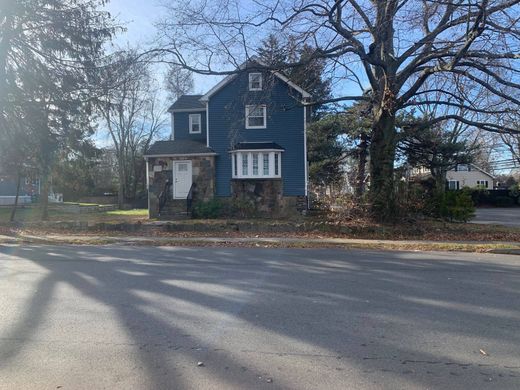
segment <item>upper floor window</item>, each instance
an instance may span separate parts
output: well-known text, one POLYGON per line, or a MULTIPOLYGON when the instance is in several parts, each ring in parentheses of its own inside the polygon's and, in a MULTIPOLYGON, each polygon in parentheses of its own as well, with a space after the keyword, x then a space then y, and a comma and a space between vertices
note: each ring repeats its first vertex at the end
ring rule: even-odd
POLYGON ((262 90, 262 74, 260 73, 249 73, 249 90, 252 91, 258 91, 262 90))
POLYGON ((192 134, 196 134, 201 133, 201 114, 190 114, 189 117, 189 132, 192 134))
POLYGON ((248 105, 245 112, 246 118, 246 129, 262 128, 266 128, 266 105, 248 105))
POLYGON ((458 164, 456 168, 457 171, 470 171, 470 166, 466 164, 458 164))

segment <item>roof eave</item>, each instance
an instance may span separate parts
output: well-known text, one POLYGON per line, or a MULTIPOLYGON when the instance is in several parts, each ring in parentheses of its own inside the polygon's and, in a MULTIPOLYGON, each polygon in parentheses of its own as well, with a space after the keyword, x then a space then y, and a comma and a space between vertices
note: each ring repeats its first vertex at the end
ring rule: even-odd
POLYGON ((145 154, 144 157, 146 158, 150 158, 150 157, 154 158, 163 157, 194 157, 198 156, 202 157, 209 156, 217 156, 218 154, 214 152, 209 152, 207 153, 184 153, 174 154, 170 153, 166 154, 145 154))

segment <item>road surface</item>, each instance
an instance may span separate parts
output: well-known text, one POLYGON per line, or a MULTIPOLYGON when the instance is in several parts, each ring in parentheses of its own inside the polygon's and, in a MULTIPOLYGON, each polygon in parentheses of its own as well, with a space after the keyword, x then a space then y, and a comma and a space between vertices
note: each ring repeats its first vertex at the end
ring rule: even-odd
POLYGON ((485 224, 504 225, 502 226, 520 227, 520 207, 515 207, 513 208, 477 208, 475 214, 475 218, 470 222, 474 223, 485 224))
POLYGON ((142 247, 92 246, 0 246, 0 389, 489 389, 520 389, 520 257, 495 255, 327 250, 142 247))

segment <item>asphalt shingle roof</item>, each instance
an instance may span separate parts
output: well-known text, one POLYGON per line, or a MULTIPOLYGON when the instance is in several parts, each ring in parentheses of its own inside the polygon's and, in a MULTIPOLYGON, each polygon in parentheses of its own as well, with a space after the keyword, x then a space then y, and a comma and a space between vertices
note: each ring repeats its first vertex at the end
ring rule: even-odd
POLYGON ((145 156, 161 155, 179 155, 200 154, 215 153, 212 148, 207 147, 205 143, 189 140, 171 140, 169 141, 157 141, 149 148, 145 154, 145 156))
POLYGON ((276 143, 272 142, 240 142, 234 146, 233 150, 270 150, 268 149, 275 150, 285 150, 285 149, 276 143))
POLYGON ((205 105, 198 100, 203 96, 201 95, 181 95, 170 107, 168 110, 170 112, 173 110, 185 110, 198 109, 205 110, 205 105))

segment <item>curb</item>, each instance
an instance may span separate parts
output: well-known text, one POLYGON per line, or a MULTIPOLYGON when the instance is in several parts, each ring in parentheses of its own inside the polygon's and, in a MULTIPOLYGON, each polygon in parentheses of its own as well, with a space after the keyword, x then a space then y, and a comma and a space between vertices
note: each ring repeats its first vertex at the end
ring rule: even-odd
POLYGON ((238 246, 284 248, 327 248, 350 249, 392 250, 417 251, 439 251, 485 253, 515 255, 520 255, 520 244, 516 243, 492 242, 452 242, 389 240, 377 240, 328 238, 318 239, 310 238, 304 239, 300 238, 228 237, 163 237, 149 238, 145 237, 89 236, 67 236, 63 235, 35 236, 24 235, 16 237, 0 235, 0 244, 30 244, 53 245, 115 245, 138 246, 238 246))

